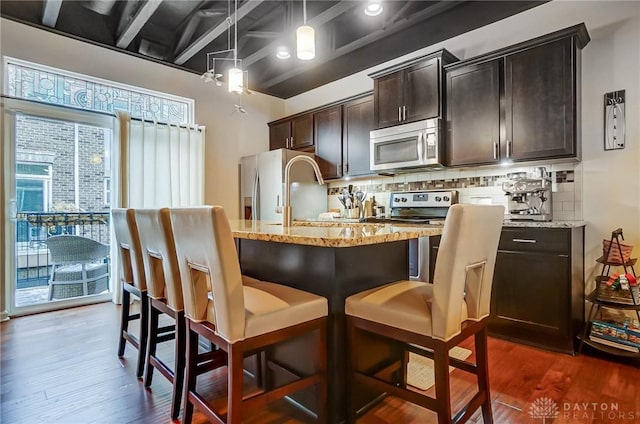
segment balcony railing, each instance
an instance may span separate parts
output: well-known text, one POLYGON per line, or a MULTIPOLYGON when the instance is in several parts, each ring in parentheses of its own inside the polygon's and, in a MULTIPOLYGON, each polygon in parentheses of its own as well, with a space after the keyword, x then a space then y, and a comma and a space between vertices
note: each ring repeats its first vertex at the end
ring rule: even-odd
POLYGON ((110 243, 109 220, 110 214, 108 210, 101 212, 33 212, 19 213, 17 217, 16 239, 17 289, 48 285, 51 269, 51 259, 45 243, 46 239, 54 235, 69 234, 83 236, 106 244, 110 243))

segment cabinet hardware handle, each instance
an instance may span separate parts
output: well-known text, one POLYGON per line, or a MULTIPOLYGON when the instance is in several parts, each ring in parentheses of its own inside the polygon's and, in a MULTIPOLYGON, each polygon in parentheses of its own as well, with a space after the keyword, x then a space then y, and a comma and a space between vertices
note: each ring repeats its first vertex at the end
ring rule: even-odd
POLYGON ((289 137, 286 137, 285 140, 285 148, 289 148, 289 137))
POLYGON ((290 138, 290 147, 293 148, 294 142, 294 138, 292 135, 290 138))
POLYGON ((398 110, 398 120, 399 122, 402 121, 401 108, 399 105, 398 110))
POLYGON ((403 121, 406 120, 406 106, 402 106, 403 114, 403 121))
POLYGON ((537 241, 533 239, 525 239, 516 238, 512 239, 513 242, 522 243, 536 243, 537 241))
POLYGON ((509 140, 507 140, 506 147, 506 158, 510 158, 511 154, 511 141, 509 140))
POLYGON ((497 154, 498 147, 498 143, 497 142, 493 142, 493 157, 494 159, 498 159, 497 154))
POLYGON ((348 163, 344 165, 344 172, 346 175, 349 171, 349 167, 348 163))

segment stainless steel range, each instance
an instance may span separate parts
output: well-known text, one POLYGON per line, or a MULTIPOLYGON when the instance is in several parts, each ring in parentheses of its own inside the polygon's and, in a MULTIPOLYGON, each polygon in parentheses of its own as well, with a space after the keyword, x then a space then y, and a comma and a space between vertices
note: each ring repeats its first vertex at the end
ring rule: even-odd
MULTIPOLYGON (((435 191, 394 192, 390 194, 390 218, 365 218, 364 221, 370 222, 416 224, 422 225, 429 224, 442 225, 451 205, 458 203, 458 192, 454 190, 439 190, 435 191)), ((429 276, 429 237, 424 237, 409 241, 409 273, 410 279, 428 282, 429 276)))
POLYGON ((385 222, 416 223, 420 224, 439 223, 443 222, 450 206, 458 202, 458 192, 454 190, 438 190, 432 191, 392 192, 390 195, 389 204, 390 214, 388 218, 376 217, 363 219, 367 222, 385 222))

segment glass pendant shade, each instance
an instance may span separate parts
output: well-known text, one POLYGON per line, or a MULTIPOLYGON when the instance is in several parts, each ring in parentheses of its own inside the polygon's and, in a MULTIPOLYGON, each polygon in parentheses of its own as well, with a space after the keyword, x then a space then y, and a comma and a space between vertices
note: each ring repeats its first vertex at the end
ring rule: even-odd
POLYGON ((315 56, 315 32, 313 28, 307 25, 303 25, 298 28, 296 32, 297 42, 297 57, 302 60, 312 60, 315 56))
POLYGON ((228 90, 231 94, 234 92, 240 94, 243 92, 243 72, 240 68, 233 67, 228 70, 228 90))

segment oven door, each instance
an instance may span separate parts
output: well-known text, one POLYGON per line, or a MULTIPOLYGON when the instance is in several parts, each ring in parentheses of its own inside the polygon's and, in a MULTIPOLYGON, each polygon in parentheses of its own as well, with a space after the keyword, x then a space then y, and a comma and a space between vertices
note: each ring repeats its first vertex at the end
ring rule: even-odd
POLYGON ((416 168, 430 166, 441 166, 439 154, 439 120, 435 119, 422 121, 384 129, 370 131, 370 161, 371 169, 375 171, 385 171, 406 168, 416 168))
POLYGON ((429 237, 422 237, 409 240, 409 276, 410 280, 413 280, 425 282, 429 283, 429 237))

